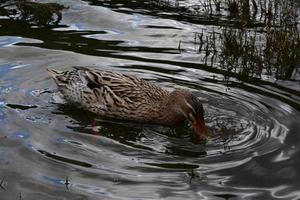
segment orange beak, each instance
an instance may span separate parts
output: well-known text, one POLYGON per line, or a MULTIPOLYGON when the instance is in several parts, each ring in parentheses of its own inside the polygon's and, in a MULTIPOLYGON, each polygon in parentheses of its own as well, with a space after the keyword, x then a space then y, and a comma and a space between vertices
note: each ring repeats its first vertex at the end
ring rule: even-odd
POLYGON ((199 137, 201 140, 205 140, 208 136, 208 133, 207 128, 206 128, 204 119, 199 119, 195 121, 194 121, 192 125, 195 132, 199 137))

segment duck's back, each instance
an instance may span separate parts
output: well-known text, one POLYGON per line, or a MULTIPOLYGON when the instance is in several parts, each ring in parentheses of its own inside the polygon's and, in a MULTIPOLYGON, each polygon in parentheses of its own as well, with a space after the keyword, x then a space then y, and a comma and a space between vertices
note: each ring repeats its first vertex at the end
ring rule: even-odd
POLYGON ((157 119, 156 114, 161 108, 161 103, 169 96, 169 92, 145 80, 133 76, 110 71, 96 70, 80 67, 74 67, 74 69, 68 71, 60 72, 52 70, 48 70, 58 86, 59 90, 67 101, 69 102, 85 108, 93 112, 103 116, 118 118, 143 122, 154 122, 153 119, 157 119))

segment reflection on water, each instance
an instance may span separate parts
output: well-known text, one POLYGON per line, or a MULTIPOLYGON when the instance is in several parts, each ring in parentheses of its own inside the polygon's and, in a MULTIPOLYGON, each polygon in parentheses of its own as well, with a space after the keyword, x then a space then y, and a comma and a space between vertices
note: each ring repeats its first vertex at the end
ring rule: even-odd
MULTIPOLYGON (((185 23, 159 15, 150 16, 140 8, 137 16, 135 10, 124 8, 122 13, 112 11, 110 7, 92 6, 77 0, 66 12, 63 21, 65 25, 49 28, 36 28, 6 19, 0 19, 0 170, 0 180, 6 189, 0 189, 0 199, 55 199, 180 199, 184 198, 197 199, 268 199, 272 198, 295 199, 299 196, 299 145, 300 93, 294 90, 268 82, 245 83, 234 79, 224 80, 221 71, 199 64, 198 54, 177 51, 178 42, 197 26, 193 22, 185 23), (139 76, 169 90, 179 87, 188 88, 198 93, 199 97, 203 100, 206 114, 205 119, 209 129, 217 135, 205 144, 194 144, 188 125, 177 127, 168 127, 104 119, 93 114, 66 105, 54 104, 52 100, 55 89, 55 85, 46 72, 46 68, 67 69, 73 65, 86 65, 101 69, 111 69, 139 76), (83 18, 75 23, 74 19, 82 10, 83 18), (94 18, 87 17, 93 12, 94 18)), ((294 81, 293 86, 298 87, 298 83, 294 81)))

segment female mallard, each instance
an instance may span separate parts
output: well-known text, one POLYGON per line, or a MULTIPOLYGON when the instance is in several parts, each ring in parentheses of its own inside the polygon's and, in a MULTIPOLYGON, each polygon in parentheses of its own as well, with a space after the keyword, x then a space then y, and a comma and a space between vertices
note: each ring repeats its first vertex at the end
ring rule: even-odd
POLYGON ((75 67, 71 70, 61 72, 52 69, 48 69, 49 73, 56 82, 59 91, 64 97, 67 102, 77 105, 92 112, 106 117, 129 120, 144 123, 150 123, 166 125, 175 125, 181 123, 187 119, 191 121, 194 130, 201 140, 207 138, 207 131, 204 120, 204 110, 201 102, 190 90, 176 89, 171 92, 165 90, 145 80, 129 75, 121 74, 116 72, 91 69, 83 67, 75 67))

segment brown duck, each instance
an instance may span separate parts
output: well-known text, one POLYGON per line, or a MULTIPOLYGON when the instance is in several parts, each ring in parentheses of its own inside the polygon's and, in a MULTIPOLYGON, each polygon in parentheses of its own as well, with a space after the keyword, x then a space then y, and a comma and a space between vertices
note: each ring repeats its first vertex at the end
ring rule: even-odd
POLYGON ((48 69, 49 73, 55 81, 58 87, 59 92, 63 95, 66 101, 88 110, 99 115, 112 118, 123 119, 143 123, 149 123, 167 125, 176 125, 181 123, 187 119, 191 122, 194 130, 200 139, 204 139, 208 136, 204 120, 204 110, 201 101, 191 91, 182 89, 176 89, 171 92, 165 90, 147 81, 131 75, 121 74, 116 72, 99 70, 82 67, 73 67, 73 69, 66 71, 60 71, 48 69))

